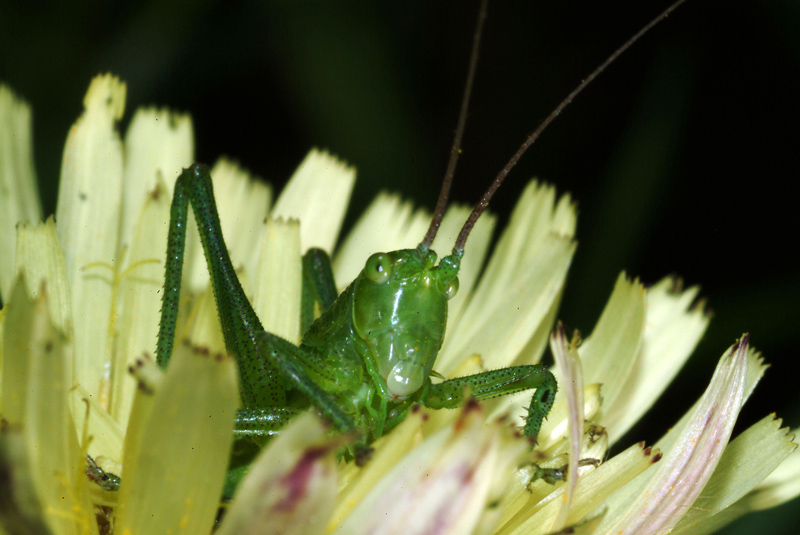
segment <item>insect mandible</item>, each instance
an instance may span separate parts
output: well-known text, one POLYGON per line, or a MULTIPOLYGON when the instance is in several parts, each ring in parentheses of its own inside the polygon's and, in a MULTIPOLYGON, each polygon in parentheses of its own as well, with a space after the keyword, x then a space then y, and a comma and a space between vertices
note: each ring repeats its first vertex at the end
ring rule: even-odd
POLYGON ((243 404, 237 415, 234 434, 250 445, 234 455, 231 480, 235 481, 260 446, 299 413, 312 406, 339 431, 357 436, 348 453, 359 463, 368 459, 369 444, 401 422, 410 408, 417 404, 434 409, 455 408, 463 404, 466 394, 480 400, 534 389, 522 432, 534 442, 555 399, 557 384, 553 375, 543 364, 514 366, 433 383, 434 365, 445 336, 448 302, 458 291, 458 275, 466 241, 472 228, 511 169, 545 129, 588 84, 637 39, 681 4, 679 0, 627 41, 565 98, 526 140, 493 181, 464 224, 451 253, 440 260, 430 248, 443 217, 459 152, 485 11, 484 1, 475 34, 473 53, 455 139, 440 196, 427 234, 416 248, 372 254, 355 280, 338 296, 327 252, 312 248, 303 257, 302 343, 298 346, 264 330, 240 284, 223 238, 208 167, 198 163, 183 171, 176 183, 171 211, 161 320, 156 354, 158 364, 166 368, 173 349, 189 206, 195 215, 211 279, 227 351, 237 358, 243 404), (314 319, 316 306, 324 312, 314 319))

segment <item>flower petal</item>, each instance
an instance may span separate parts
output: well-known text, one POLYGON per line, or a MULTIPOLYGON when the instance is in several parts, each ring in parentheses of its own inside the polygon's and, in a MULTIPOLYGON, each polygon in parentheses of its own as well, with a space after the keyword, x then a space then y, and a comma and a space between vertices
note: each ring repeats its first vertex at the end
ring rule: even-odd
POLYGON ((555 188, 532 182, 523 193, 514 211, 510 224, 501 237, 467 308, 457 323, 448 325, 448 334, 437 361, 437 370, 447 376, 461 360, 472 354, 479 353, 489 369, 537 361, 543 351, 549 335, 550 325, 545 320, 553 317, 576 245, 572 238, 574 231, 574 217, 569 221, 574 209, 567 195, 556 202, 555 188))
POLYGON ((355 168, 324 151, 312 149, 297 169, 277 200, 270 215, 274 217, 294 218, 302 221, 301 234, 301 252, 305 252, 310 248, 317 247, 329 252, 333 250, 340 231, 355 180, 356 172, 355 168))
MULTIPOLYGON (((25 272, 29 292, 35 296, 45 283, 48 296, 48 308, 51 313, 53 322, 63 333, 71 333, 71 296, 67 278, 65 261, 52 215, 45 223, 21 223, 17 228, 16 268, 18 272, 25 272)), ((71 363, 67 368, 72 369, 71 363)))
POLYGON ((663 392, 689 357, 708 326, 709 318, 703 309, 702 303, 694 304, 699 288, 693 287, 683 291, 676 291, 677 281, 669 276, 647 290, 646 303, 646 319, 641 347, 635 364, 613 406, 603 409, 605 424, 613 441, 621 437, 636 422, 642 417, 663 392))
POLYGON ((71 389, 72 407, 85 407, 85 410, 74 411, 75 428, 79 430, 86 430, 87 434, 81 436, 81 445, 92 458, 101 459, 115 466, 121 464, 123 443, 125 434, 124 430, 117 421, 113 419, 109 413, 97 403, 95 399, 79 384, 71 389))
MULTIPOLYGON (((458 276, 459 282, 459 292, 448 304, 448 325, 456 325, 468 304, 485 261, 498 218, 490 212, 484 212, 473 228, 466 244, 458 276)), ((433 250, 438 251, 443 257, 450 252, 460 231, 471 211, 470 207, 455 205, 451 205, 446 212, 432 246, 433 250)), ((423 237, 415 235, 414 240, 409 246, 414 247, 423 237)), ((431 216, 426 213, 424 233, 427 229, 431 216)))
POLYGON ((338 534, 358 535, 362 533, 377 534, 470 533, 479 521, 484 509, 493 478, 509 475, 493 473, 499 456, 501 434, 496 426, 485 426, 483 412, 473 403, 466 407, 459 423, 453 428, 446 429, 429 437, 392 468, 342 523, 331 527, 338 534))
POLYGON ((292 421, 267 447, 250 467, 248 474, 238 489, 216 535, 275 533, 286 534, 320 534, 324 532, 333 507, 336 491, 336 474, 334 454, 337 445, 341 444, 341 438, 332 440, 328 438, 326 428, 317 416, 311 413, 305 413, 292 421))
POLYGON ((576 345, 567 343, 563 325, 560 321, 551 336, 551 348, 559 374, 560 391, 568 406, 568 461, 566 469, 567 481, 565 492, 566 498, 563 502, 558 515, 551 528, 552 531, 557 531, 565 527, 577 483, 578 467, 584 423, 583 376, 581 359, 578 355, 576 345))
POLYGON ((34 300, 29 296, 24 277, 20 275, 13 290, 4 325, 3 356, 3 414, 6 419, 22 428, 31 476, 46 523, 54 534, 74 534, 97 533, 97 527, 85 477, 85 459, 79 446, 69 406, 71 382, 71 375, 65 355, 69 349, 68 341, 51 322, 44 286, 34 300))
MULTIPOLYGON (((778 468, 770 474, 750 493, 737 503, 737 505, 747 505, 748 511, 766 509, 783 503, 800 495, 800 456, 795 448, 792 454, 788 456, 778 468)), ((792 435, 796 441, 798 429, 794 429, 792 435)))
MULTIPOLYGON (((211 171, 214 196, 223 235, 232 263, 237 271, 243 267, 245 278, 254 276, 258 255, 258 245, 261 240, 264 228, 264 220, 267 214, 272 197, 271 186, 262 181, 254 179, 248 172, 237 164, 223 158, 216 163, 211 171)), ((210 281, 208 269, 194 216, 188 218, 184 272, 184 279, 188 293, 198 293, 204 290, 210 281)))
POLYGON ((132 413, 125 445, 124 471, 121 485, 116 529, 123 533, 209 533, 213 524, 229 458, 234 417, 239 402, 237 389, 235 364, 230 358, 181 344, 175 350, 169 367, 154 392, 137 391, 137 398, 148 397, 148 409, 132 413))
POLYGON ((702 493, 688 510, 672 533, 694 533, 719 529, 737 516, 750 511, 753 503, 744 497, 758 484, 778 467, 797 446, 787 434, 787 428, 780 429, 780 421, 773 416, 769 416, 747 429, 727 446, 716 469, 702 493), (737 505, 734 509, 728 509, 735 501, 737 505), (726 513, 718 516, 722 512, 726 513))
POLYGON ((9 298, 9 303, 1 310, 2 340, 2 365, 0 369, 0 413, 10 425, 20 425, 24 422, 28 393, 29 371, 29 359, 33 321, 34 301, 27 287, 24 272, 18 276, 9 298))
MULTIPOLYGON (((579 479, 573 498, 574 505, 569 514, 567 522, 574 523, 579 521, 591 512, 599 508, 606 498, 662 459, 659 450, 645 447, 643 443, 638 443, 605 462, 596 469, 579 479)), ((497 531, 495 535, 543 535, 551 532, 550 528, 560 509, 564 487, 561 486, 549 496, 545 504, 534 498, 508 522, 497 531)))
MULTIPOLYGON (((581 346, 580 352, 584 368, 584 375, 588 383, 601 383, 603 402, 601 410, 602 414, 615 410, 617 399, 628 383, 629 376, 636 363, 644 331, 646 298, 644 287, 636 280, 632 281, 627 279, 623 271, 618 278, 611 296, 592 333, 581 346)), ((608 430, 612 441, 616 438, 608 430)), ((605 425, 605 418, 600 419, 605 425)))
MULTIPOLYGON (((751 512, 767 509, 779 505, 797 497, 800 493, 800 456, 795 451, 784 459, 783 463, 757 486, 739 500, 718 513, 695 524, 686 527, 685 531, 691 529, 692 534, 702 535, 715 532, 736 519, 751 512)), ((757 462, 766 458, 759 452, 754 456, 751 452, 749 457, 757 462)), ((787 438, 781 429, 778 433, 785 443, 787 438)))
POLYGON ((302 264, 300 236, 301 232, 300 222, 296 220, 273 219, 270 215, 267 220, 260 248, 259 263, 255 273, 253 306, 260 319, 265 330, 279 336, 296 344, 300 343, 300 310, 302 291, 302 264))
POLYGON ((193 305, 185 324, 176 328, 176 340, 187 339, 197 346, 207 348, 211 351, 220 353, 225 352, 226 348, 216 302, 212 286, 209 284, 203 292, 193 301, 193 305))
POLYGON ((45 522, 40 501, 38 499, 31 471, 27 446, 22 430, 18 427, 6 426, 0 433, 0 492, 0 532, 4 535, 22 533, 29 535, 52 535, 45 522))
POLYGON ((349 463, 340 469, 340 487, 337 497, 337 504, 331 519, 331 525, 339 525, 378 483, 421 439, 421 430, 423 422, 428 419, 428 412, 419 409, 412 409, 406 417, 389 435, 385 435, 372 444, 374 451, 370 460, 364 467, 358 467, 353 463, 349 463))
POLYGON ((130 236, 127 266, 117 281, 118 287, 119 316, 116 325, 119 334, 115 345, 111 367, 111 378, 109 412, 119 423, 122 429, 126 428, 136 386, 129 376, 128 369, 143 353, 154 353, 159 324, 164 274, 164 262, 167 243, 167 230, 169 223, 170 201, 164 181, 159 177, 154 187, 143 200, 138 210, 136 223, 130 236))
POLYGON ((12 251, 16 251, 16 226, 18 222, 37 222, 41 220, 41 210, 32 154, 32 123, 30 106, 6 86, 0 83, 0 192, 0 234, 0 266, 0 296, 6 302, 9 297, 16 273, 12 251))
POLYGON ((702 491, 718 463, 729 438, 744 398, 748 366, 747 351, 747 335, 741 341, 731 347, 721 359, 708 388, 694 410, 690 411, 688 423, 683 428, 675 444, 668 452, 658 470, 644 489, 637 493, 639 497, 608 532, 618 534, 642 534, 666 532, 673 528, 702 491))
POLYGON ((189 115, 156 108, 141 108, 135 111, 125 136, 124 154, 123 203, 121 209, 120 243, 124 246, 131 246, 135 226, 140 217, 141 208, 147 196, 155 190, 159 179, 165 184, 171 196, 175 182, 183 167, 188 167, 194 160, 194 139, 192 123, 189 115))
POLYGON ((125 85, 112 75, 102 75, 93 80, 84 100, 85 111, 71 128, 65 145, 56 215, 58 234, 63 248, 72 295, 91 296, 91 299, 73 299, 74 363, 73 378, 76 383, 80 382, 92 396, 99 396, 101 405, 107 406, 108 374, 111 359, 110 320, 111 316, 112 284, 103 268, 115 271, 122 187, 122 144, 116 131, 116 122, 121 118, 125 103, 125 85))

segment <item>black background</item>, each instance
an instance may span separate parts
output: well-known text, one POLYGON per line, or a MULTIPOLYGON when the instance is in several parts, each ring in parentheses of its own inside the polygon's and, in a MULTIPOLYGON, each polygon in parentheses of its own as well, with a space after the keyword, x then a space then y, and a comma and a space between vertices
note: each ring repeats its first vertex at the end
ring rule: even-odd
MULTIPOLYGON (((797 125, 800 118, 800 4, 793 0, 724 2, 713 0, 691 0, 617 62, 563 114, 522 161, 491 206, 504 218, 527 180, 534 175, 570 192, 579 203, 578 248, 560 315, 568 326, 589 334, 622 268, 651 284, 670 272, 680 274, 688 285, 700 284, 715 318, 692 359, 651 415, 623 441, 655 440, 700 396, 721 353, 745 331, 772 365, 741 416, 738 430, 773 411, 793 427, 800 424, 797 329, 800 276, 792 253, 797 247, 797 125)), ((394 190, 432 208, 447 159, 466 72, 477 3, 267 2, 0 2, 0 78, 29 100, 34 110, 35 157, 46 213, 54 210, 61 153, 67 130, 78 115, 90 78, 100 72, 113 71, 129 84, 124 130, 134 108, 151 103, 191 112, 195 124, 196 159, 210 163, 225 153, 280 187, 311 146, 325 147, 359 167, 357 190, 348 219, 351 223, 379 189, 394 190)), ((527 134, 587 73, 666 5, 622 0, 605 2, 575 1, 491 4, 475 89, 454 195, 456 200, 472 204, 527 134)), ((726 533, 796 533, 796 504, 733 525, 726 533)))

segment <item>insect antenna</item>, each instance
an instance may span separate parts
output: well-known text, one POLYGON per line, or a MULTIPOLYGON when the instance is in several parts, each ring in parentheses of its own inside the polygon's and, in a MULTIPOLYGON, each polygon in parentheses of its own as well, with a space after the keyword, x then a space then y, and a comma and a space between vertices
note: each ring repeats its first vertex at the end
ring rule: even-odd
POLYGON ((430 226, 424 238, 417 248, 422 253, 427 253, 434 240, 439 228, 448 203, 448 199, 456 167, 461 151, 461 143, 466 121, 469 102, 476 70, 483 25, 487 15, 487 8, 488 0, 482 0, 474 35, 469 68, 460 110, 458 122, 447 168, 430 226))
POLYGON ((459 257, 463 255, 464 246, 469 235, 477 220, 485 210, 494 194, 512 169, 531 145, 539 138, 542 133, 581 92, 600 74, 624 52, 653 27, 664 19, 682 4, 686 0, 677 0, 665 10, 642 28, 617 49, 573 90, 539 125, 527 138, 516 152, 498 174, 480 200, 473 209, 462 228, 458 236, 453 249, 453 255, 459 257))

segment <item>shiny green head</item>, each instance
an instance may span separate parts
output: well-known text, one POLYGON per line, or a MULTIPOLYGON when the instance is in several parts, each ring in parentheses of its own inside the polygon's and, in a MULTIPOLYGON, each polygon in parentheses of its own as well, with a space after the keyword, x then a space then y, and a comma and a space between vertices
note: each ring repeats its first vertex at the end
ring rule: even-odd
POLYGON ((380 374, 386 382, 389 391, 395 399, 402 399, 414 393, 424 385, 429 376, 444 337, 447 315, 447 301, 457 294, 460 256, 449 255, 436 265, 437 255, 432 251, 409 249, 371 255, 355 283, 353 309, 353 324, 358 335, 369 347, 380 374))

